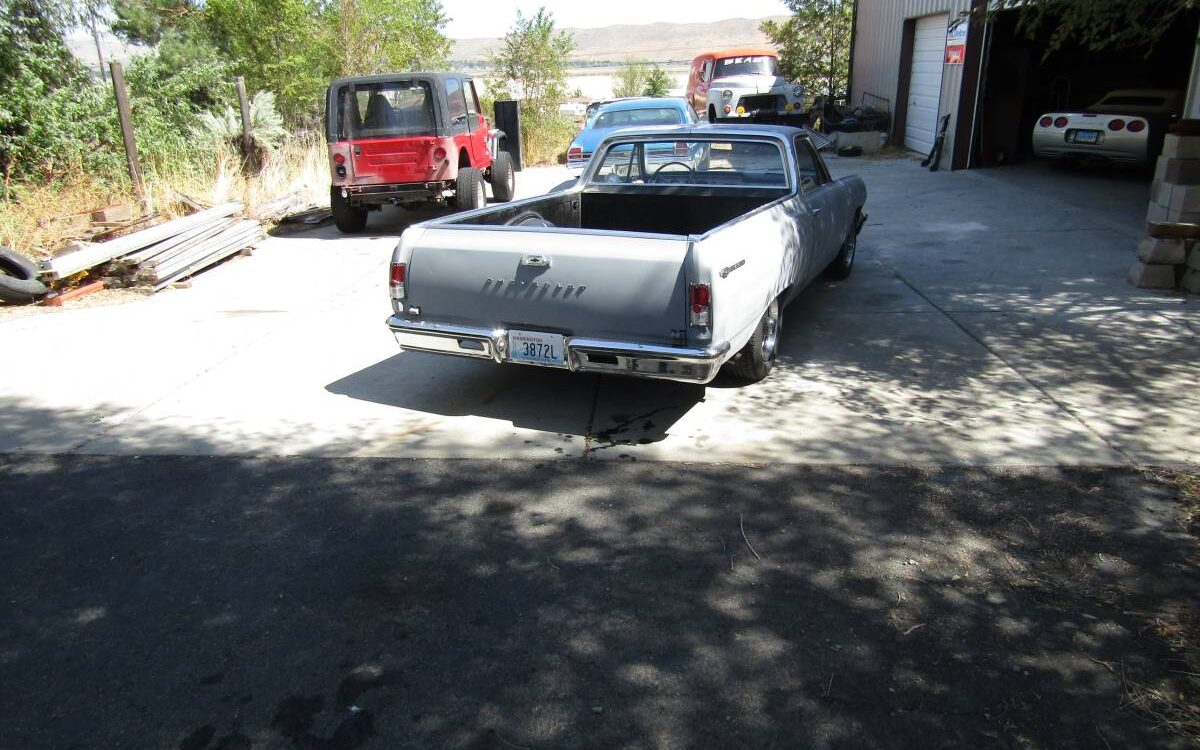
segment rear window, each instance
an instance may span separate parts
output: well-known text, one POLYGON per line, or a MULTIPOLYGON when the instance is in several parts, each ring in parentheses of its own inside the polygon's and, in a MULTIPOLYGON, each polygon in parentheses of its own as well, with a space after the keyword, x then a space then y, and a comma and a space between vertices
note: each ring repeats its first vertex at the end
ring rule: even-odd
POLYGON ((621 142, 610 144, 597 162, 598 166, 592 175, 589 184, 690 185, 740 187, 788 187, 788 178, 784 153, 776 143, 762 141, 705 140, 621 142))
POLYGON ((342 87, 338 99, 339 137, 344 140, 430 135, 435 132, 434 111, 431 87, 428 82, 401 80, 369 84, 363 83, 342 87))
POLYGON ((665 107, 602 112, 596 119, 592 127, 596 129, 602 129, 648 125, 662 125, 681 124, 683 120, 681 112, 677 109, 665 107))
POLYGON ((714 78, 721 78, 740 75, 767 75, 778 76, 780 72, 778 61, 775 57, 763 55, 752 56, 732 57, 717 60, 714 78))

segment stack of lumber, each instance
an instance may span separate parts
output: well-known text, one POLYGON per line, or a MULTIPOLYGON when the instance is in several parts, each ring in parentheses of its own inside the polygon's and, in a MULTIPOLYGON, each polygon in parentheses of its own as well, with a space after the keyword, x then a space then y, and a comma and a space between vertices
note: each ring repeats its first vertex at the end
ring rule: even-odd
POLYGON ((172 220, 102 243, 84 245, 73 251, 42 262, 42 277, 49 280, 60 279, 105 263, 112 263, 113 275, 129 283, 153 285, 156 289, 185 278, 251 246, 262 237, 261 225, 257 220, 232 218, 242 210, 242 204, 234 202, 225 204, 172 220))

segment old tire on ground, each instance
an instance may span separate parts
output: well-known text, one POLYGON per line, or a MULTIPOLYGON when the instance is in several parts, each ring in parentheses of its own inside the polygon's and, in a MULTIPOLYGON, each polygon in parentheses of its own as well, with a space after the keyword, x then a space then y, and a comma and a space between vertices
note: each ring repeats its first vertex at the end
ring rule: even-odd
POLYGON ((506 151, 499 151, 493 161, 491 172, 491 182, 493 195, 497 201, 506 202, 513 200, 515 190, 515 175, 511 157, 506 151))
POLYGON ((483 176, 479 169, 471 168, 463 168, 459 170, 456 185, 455 204, 458 210, 463 211, 486 207, 486 196, 483 176))
POLYGON ((343 197, 341 188, 333 187, 331 191, 331 209, 337 228, 344 233, 355 233, 362 232, 366 226, 368 213, 366 209, 350 205, 348 198, 343 197))
POLYGON ((849 235, 844 242, 838 254, 824 271, 827 278, 835 280, 843 280, 849 277, 853 269, 853 265, 856 254, 857 240, 859 225, 859 217, 857 213, 851 225, 849 235))
POLYGON ((774 299, 768 307, 750 340, 727 366, 732 375, 749 382, 758 382, 767 377, 774 365, 777 352, 781 321, 779 301, 774 299))
POLYGON ((15 303, 28 303, 36 301, 48 293, 48 289, 37 277, 39 273, 38 267, 31 259, 0 245, 0 300, 15 303))

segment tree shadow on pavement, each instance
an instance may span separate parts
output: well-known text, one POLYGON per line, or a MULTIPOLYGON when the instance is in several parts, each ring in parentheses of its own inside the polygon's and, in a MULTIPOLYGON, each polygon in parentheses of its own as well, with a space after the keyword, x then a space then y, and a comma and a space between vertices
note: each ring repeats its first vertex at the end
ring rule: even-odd
POLYGON ((1196 546, 1180 529, 1171 490, 1134 471, 705 466, 556 462, 64 457, 27 456, 0 462, 1 657, 10 687, 0 699, 0 732, 13 746, 334 748, 975 747, 1184 747, 1152 714, 1154 704, 1129 702, 1138 689, 1194 697, 1195 677, 1172 635, 1195 627, 1196 546))

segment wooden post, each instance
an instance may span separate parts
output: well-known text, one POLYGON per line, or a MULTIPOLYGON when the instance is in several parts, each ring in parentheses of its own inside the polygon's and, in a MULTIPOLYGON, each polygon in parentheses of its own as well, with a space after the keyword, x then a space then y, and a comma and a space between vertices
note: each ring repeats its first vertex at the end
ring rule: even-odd
POLYGON ((146 210, 146 198, 131 116, 131 112, 121 63, 114 61, 109 64, 118 111, 119 120, 131 181, 136 194, 146 210))
POLYGON ((236 85, 242 124, 242 147, 244 158, 244 163, 247 169, 254 172, 258 171, 257 156, 254 146, 251 124, 250 106, 243 76, 236 76, 236 85))

